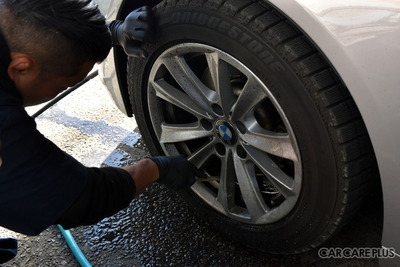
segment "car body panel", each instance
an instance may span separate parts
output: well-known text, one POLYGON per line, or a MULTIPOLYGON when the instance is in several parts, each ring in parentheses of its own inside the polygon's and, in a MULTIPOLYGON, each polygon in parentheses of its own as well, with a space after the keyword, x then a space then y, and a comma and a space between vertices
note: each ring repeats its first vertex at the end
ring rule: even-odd
MULTIPOLYGON (((115 49, 112 49, 109 54, 107 58, 99 66, 98 71, 102 81, 105 85, 118 108, 125 114, 131 116, 129 113, 125 103, 125 101, 120 89, 120 82, 117 75, 115 60, 115 49)), ((122 4, 123 0, 116 0, 112 1, 106 0, 97 0, 93 2, 97 3, 101 11, 109 22, 118 18, 119 8, 122 4)))
MULTIPOLYGON (((400 143, 396 140, 400 135, 400 92, 398 88, 400 83, 400 0, 343 0, 331 1, 309 0, 272 0, 268 1, 285 14, 304 31, 329 60, 351 93, 361 113, 371 139, 377 160, 382 183, 384 211, 384 225, 382 243, 384 247, 400 250, 400 235, 396 229, 400 222, 398 203, 400 187, 399 175, 400 171, 400 143)), ((115 65, 116 64, 114 53, 111 53, 100 67, 100 74, 118 107, 124 112, 129 115, 123 101, 115 65)), ((109 20, 117 18, 118 14, 117 8, 122 4, 122 0, 109 1, 97 0, 109 20)))
MULTIPOLYGON (((132 116, 132 109, 130 105, 128 93, 126 89, 127 85, 126 80, 126 62, 127 64, 126 56, 122 48, 115 48, 110 51, 108 56, 98 68, 99 74, 103 83, 104 83, 116 105, 122 112, 128 116, 132 116), (120 88, 126 88, 123 90, 120 88)), ((135 0, 131 1, 127 0, 93 0, 98 6, 101 11, 106 17, 107 21, 111 21, 117 19, 122 19, 131 11, 144 5, 148 5, 153 6, 161 0, 135 0)))

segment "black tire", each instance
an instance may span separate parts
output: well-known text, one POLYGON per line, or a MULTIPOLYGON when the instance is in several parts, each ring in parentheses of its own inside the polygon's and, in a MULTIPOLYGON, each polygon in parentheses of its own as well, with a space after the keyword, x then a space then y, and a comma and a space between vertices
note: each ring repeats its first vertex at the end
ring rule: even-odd
POLYGON ((297 27, 275 9, 261 1, 233 0, 192 1, 166 0, 156 8, 160 26, 156 43, 146 46, 150 56, 146 59, 130 59, 128 65, 128 78, 132 103, 136 119, 146 145, 152 154, 185 154, 211 176, 219 176, 226 180, 197 184, 194 189, 183 193, 184 198, 208 221, 220 231, 238 242, 256 249, 277 253, 299 253, 320 245, 336 233, 358 209, 374 178, 376 166, 371 144, 361 117, 353 100, 338 76, 322 54, 297 27), (257 147, 253 132, 285 136, 285 142, 277 141, 276 147, 257 147), (161 128, 162 122, 179 126, 190 123, 204 135, 190 138, 168 127, 161 128), (238 98, 247 90, 245 86, 251 79, 255 97, 242 97, 249 101, 248 106, 240 104, 238 98), (218 59, 214 78, 229 74, 229 83, 218 82, 220 90, 214 85, 212 55, 218 59), (211 142, 215 152, 209 157, 198 159, 199 150, 211 142), (225 140, 218 134, 223 124, 233 133, 225 140), (207 199, 215 192, 216 203, 220 192, 222 204, 214 204, 207 199), (189 86, 203 84, 197 93, 187 93, 189 86), (185 102, 185 107, 177 107, 179 101, 185 102), (164 89, 174 93, 162 95, 164 89), (208 91, 214 98, 201 93, 208 91), (286 187, 280 186, 279 182, 286 182, 286 187), (179 59, 173 55, 184 55, 179 59))

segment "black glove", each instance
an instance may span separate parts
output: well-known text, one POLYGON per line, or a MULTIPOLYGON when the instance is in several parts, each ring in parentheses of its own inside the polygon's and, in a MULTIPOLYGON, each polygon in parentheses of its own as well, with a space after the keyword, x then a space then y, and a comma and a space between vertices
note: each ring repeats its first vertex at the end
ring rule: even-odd
POLYGON ((151 8, 147 6, 145 6, 131 12, 124 21, 115 20, 110 23, 109 28, 111 32, 113 45, 121 45, 125 51, 128 56, 139 57, 147 57, 147 52, 140 47, 143 42, 150 42, 154 39, 155 31, 154 27, 155 23, 155 16, 151 8))
POLYGON ((178 190, 187 189, 195 183, 195 176, 201 177, 204 176, 198 169, 183 156, 159 156, 155 157, 150 157, 148 158, 155 162, 158 167, 159 173, 159 179, 156 181, 174 190, 178 190))

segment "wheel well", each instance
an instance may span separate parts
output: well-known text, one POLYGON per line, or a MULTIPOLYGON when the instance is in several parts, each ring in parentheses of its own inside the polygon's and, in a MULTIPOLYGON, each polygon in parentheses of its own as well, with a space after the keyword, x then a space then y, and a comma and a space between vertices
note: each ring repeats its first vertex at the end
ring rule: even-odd
MULTIPOLYGON (((133 112, 129 99, 128 87, 127 80, 127 63, 128 59, 122 47, 116 47, 114 50, 115 66, 119 84, 125 107, 127 111, 127 115, 132 116, 133 112)), ((132 11, 140 7, 145 5, 153 7, 158 4, 162 0, 141 0, 133 1, 125 0, 122 4, 117 16, 117 19, 122 20, 132 11)))

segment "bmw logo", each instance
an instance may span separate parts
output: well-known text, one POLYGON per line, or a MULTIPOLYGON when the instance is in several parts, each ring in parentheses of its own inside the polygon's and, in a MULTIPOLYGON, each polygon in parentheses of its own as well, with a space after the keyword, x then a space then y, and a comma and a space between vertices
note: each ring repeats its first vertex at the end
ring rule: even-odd
POLYGON ((219 128, 218 126, 219 134, 223 140, 230 141, 232 138, 232 133, 230 129, 226 126, 225 125, 220 125, 219 128))
POLYGON ((218 135, 221 140, 228 144, 233 144, 235 141, 236 143, 236 136, 232 126, 227 122, 222 120, 221 120, 216 123, 216 131, 218 135))

